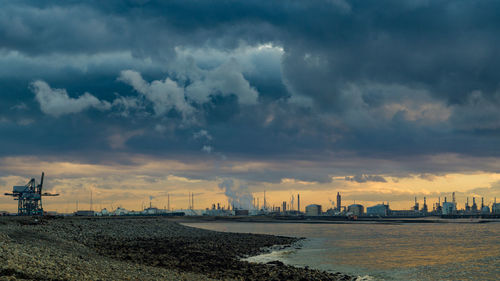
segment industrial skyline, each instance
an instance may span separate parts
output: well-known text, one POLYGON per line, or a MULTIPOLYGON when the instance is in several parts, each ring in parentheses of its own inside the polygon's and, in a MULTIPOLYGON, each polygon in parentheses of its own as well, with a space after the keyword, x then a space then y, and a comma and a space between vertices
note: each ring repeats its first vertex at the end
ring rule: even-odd
MULTIPOLYGON (((226 211, 236 211, 236 215, 246 215, 265 214, 271 212, 293 214, 310 213, 310 208, 314 208, 314 213, 322 214, 322 210, 327 210, 328 215, 339 215, 353 212, 357 215, 363 214, 366 207, 366 213, 370 213, 370 207, 374 213, 381 212, 388 216, 390 211, 389 200, 373 206, 364 206, 358 203, 347 200, 342 201, 342 195, 338 191, 335 202, 329 199, 329 203, 324 208, 321 204, 313 203, 304 205, 304 212, 301 208, 300 193, 292 194, 289 200, 281 201, 277 205, 271 202, 276 202, 276 198, 270 202, 265 190, 260 194, 242 193, 230 191, 234 186, 233 181, 227 181, 218 187, 227 189, 225 193, 227 204, 219 202, 202 207, 197 210, 205 210, 212 216, 227 215, 226 211), (261 206, 259 194, 263 196, 263 203, 261 206)), ((398 214, 398 212, 403 216, 408 216, 408 211, 413 211, 423 215, 427 214, 444 215, 448 214, 469 213, 467 214, 497 212, 500 207, 495 197, 492 202, 486 201, 481 196, 481 205, 476 204, 476 196, 472 196, 472 205, 469 205, 468 195, 462 209, 456 199, 456 193, 452 192, 450 202, 445 195, 442 204, 440 195, 436 202, 431 203, 431 208, 427 203, 427 197, 423 196, 423 202, 422 206, 415 195, 414 199, 414 205, 408 209, 392 210, 392 214, 398 214)), ((59 194, 53 194, 42 191, 44 179, 43 171, 38 186, 34 177, 28 183, 22 186, 12 186, 12 193, 5 193, 6 196, 11 196, 18 202, 17 214, 22 215, 41 215, 45 212, 42 206, 42 196, 59 196, 59 194)), ((156 214, 160 210, 164 212, 170 212, 176 209, 171 207, 171 193, 166 193, 167 203, 155 200, 155 204, 153 208, 153 196, 149 195, 149 207, 146 208, 147 202, 141 201, 141 207, 136 210, 148 214, 156 214)), ((75 213, 89 215, 93 212, 114 210, 117 212, 130 212, 118 202, 115 210, 113 204, 103 207, 100 201, 99 209, 95 210, 93 206, 93 190, 89 188, 88 210, 82 210, 78 207, 79 201, 75 201, 75 213)), ((193 215, 202 214, 195 212, 195 192, 188 192, 187 208, 177 207, 180 211, 184 210, 193 215)), ((67 209, 58 213, 73 213, 67 209)))

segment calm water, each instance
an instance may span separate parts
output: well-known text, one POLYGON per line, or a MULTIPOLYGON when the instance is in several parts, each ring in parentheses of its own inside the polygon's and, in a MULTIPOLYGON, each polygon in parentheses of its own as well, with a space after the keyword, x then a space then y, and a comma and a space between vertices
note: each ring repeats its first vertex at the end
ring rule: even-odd
POLYGON ((334 272, 338 271, 361 276, 369 276, 369 280, 500 280, 500 223, 473 224, 469 223, 427 224, 334 224, 242 223, 230 222, 228 223, 190 223, 185 225, 220 231, 270 234, 301 237, 307 237, 299 249, 289 249, 250 258, 251 261, 264 262, 277 259, 289 264, 320 269, 334 272))

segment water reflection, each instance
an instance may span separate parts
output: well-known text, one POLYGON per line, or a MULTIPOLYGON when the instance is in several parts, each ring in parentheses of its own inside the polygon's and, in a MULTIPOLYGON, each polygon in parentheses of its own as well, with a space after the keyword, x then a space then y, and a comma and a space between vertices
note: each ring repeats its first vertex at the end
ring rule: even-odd
POLYGON ((188 225, 214 230, 236 232, 246 232, 304 237, 309 239, 303 243, 302 249, 280 253, 268 258, 279 259, 290 264, 314 267, 323 270, 340 271, 361 275, 368 274, 382 279, 441 280, 495 280, 500 274, 500 223, 476 224, 465 223, 461 224, 405 224, 401 225, 373 224, 283 224, 261 223, 194 223, 188 225))

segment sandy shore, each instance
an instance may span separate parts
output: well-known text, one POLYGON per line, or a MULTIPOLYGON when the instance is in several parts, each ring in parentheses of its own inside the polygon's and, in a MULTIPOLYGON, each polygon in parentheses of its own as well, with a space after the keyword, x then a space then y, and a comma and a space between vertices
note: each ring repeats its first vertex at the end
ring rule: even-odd
POLYGON ((143 218, 47 218, 36 220, 32 218, 0 217, 0 280, 208 280, 213 279, 222 280, 352 280, 349 276, 287 266, 280 263, 266 264, 255 264, 241 261, 240 257, 262 253, 263 248, 278 245, 285 247, 295 242, 297 238, 263 235, 216 232, 184 226, 164 218, 153 217, 143 218))

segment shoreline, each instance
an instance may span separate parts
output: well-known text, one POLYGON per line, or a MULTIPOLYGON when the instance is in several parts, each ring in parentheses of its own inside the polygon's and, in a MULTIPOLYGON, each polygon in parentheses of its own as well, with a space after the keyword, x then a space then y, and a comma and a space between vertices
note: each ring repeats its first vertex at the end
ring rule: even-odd
POLYGON ((291 266, 275 261, 265 264, 245 262, 241 258, 263 254, 274 249, 290 247, 302 238, 242 233, 231 233, 219 232, 181 225, 176 219, 158 217, 60 218, 32 218, 0 218, 0 276, 20 278, 27 280, 124 280, 129 279, 152 280, 209 280, 213 278, 219 280, 355 280, 355 277, 340 273, 333 273, 291 266))
POLYGON ((500 219, 473 219, 469 218, 463 219, 451 219, 435 217, 421 218, 363 218, 355 220, 342 219, 326 217, 314 217, 310 218, 306 217, 281 217, 259 216, 243 216, 239 217, 235 216, 220 217, 208 216, 181 216, 177 217, 169 217, 170 220, 180 223, 200 223, 221 222, 228 223, 232 222, 236 223, 240 222, 251 223, 291 223, 314 224, 421 224, 451 224, 455 223, 459 224, 464 223, 470 223, 474 224, 479 223, 500 223, 500 219))

